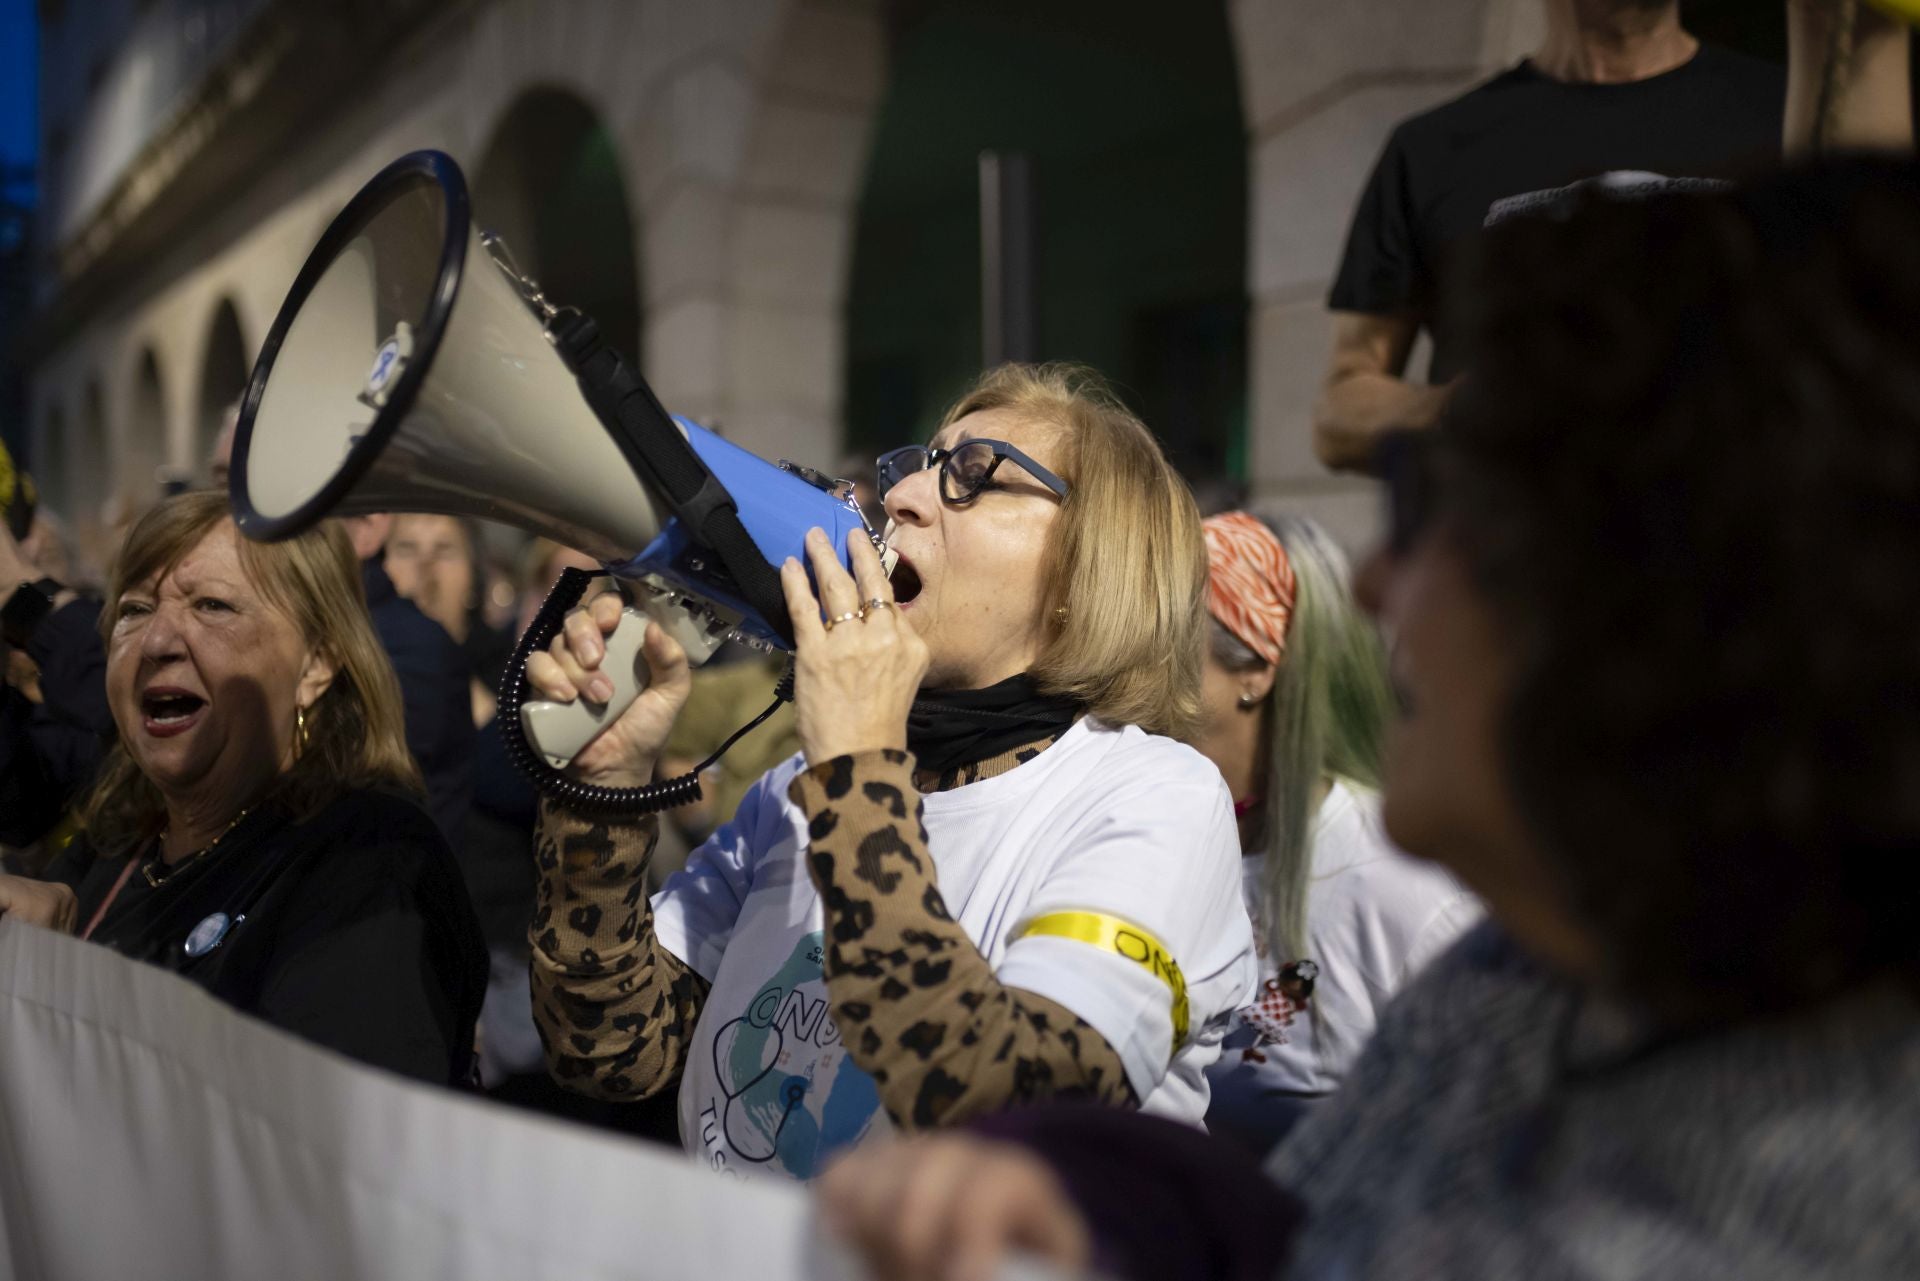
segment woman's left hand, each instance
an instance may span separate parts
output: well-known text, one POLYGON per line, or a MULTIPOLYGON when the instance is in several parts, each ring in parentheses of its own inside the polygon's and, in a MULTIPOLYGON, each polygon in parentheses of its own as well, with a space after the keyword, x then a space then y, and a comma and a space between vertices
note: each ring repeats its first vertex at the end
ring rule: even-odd
POLYGON ((820 593, 816 596, 799 561, 788 557, 780 574, 796 638, 795 706, 798 732, 809 767, 864 750, 905 749, 907 715, 930 662, 927 647, 893 603, 893 591, 870 540, 857 530, 849 535, 849 555, 855 574, 847 574, 825 533, 816 528, 807 534, 806 549, 820 593))

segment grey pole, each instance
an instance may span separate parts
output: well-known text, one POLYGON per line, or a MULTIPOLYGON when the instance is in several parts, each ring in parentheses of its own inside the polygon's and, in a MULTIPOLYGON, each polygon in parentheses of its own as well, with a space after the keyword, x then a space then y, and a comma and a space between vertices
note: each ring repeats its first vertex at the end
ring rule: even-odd
POLYGON ((983 362, 987 367, 1006 361, 1030 361, 1038 359, 1038 311, 1036 262, 1037 216, 1030 157, 1026 153, 983 151, 979 158, 981 246, 983 362))

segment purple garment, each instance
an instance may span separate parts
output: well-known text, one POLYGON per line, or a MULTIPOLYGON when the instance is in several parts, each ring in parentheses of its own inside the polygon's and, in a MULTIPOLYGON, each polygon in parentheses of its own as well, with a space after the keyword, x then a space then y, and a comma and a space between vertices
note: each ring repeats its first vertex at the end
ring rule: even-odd
POLYGON ((968 1127, 977 1134, 1023 1146, 1049 1164, 1087 1220, 1093 1236, 1096 1266, 1115 1277, 1145 1281, 1269 1281, 1279 1273, 1304 1214, 1300 1203, 1272 1182, 1256 1161, 1235 1146, 1184 1125, 1151 1116, 1086 1105, 1064 1104, 1014 1111, 982 1118, 968 1127))

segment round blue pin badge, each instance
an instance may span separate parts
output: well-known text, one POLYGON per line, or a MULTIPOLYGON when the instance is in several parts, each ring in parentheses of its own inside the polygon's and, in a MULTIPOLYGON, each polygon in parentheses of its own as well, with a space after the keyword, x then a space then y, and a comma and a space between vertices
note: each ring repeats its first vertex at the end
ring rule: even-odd
POLYGON ((219 946, 229 932, 234 922, 225 913, 215 912, 201 920, 189 934, 184 944, 184 950, 187 957, 196 958, 204 956, 219 946))

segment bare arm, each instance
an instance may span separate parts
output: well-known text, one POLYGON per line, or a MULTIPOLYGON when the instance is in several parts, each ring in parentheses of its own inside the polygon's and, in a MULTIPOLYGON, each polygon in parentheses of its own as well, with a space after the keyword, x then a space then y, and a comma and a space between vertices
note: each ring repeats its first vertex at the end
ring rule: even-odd
POLYGON ((1335 341, 1329 371, 1314 411, 1314 440, 1317 457, 1331 470, 1371 471, 1375 449, 1380 436, 1395 429, 1429 427, 1436 421, 1449 393, 1449 387, 1427 387, 1405 381, 1404 372, 1420 326, 1412 315, 1376 315, 1336 311, 1335 341))
POLYGON ((1909 38, 1907 25, 1863 0, 1856 0, 1851 31, 1841 32, 1844 57, 1834 59, 1836 25, 1844 17, 1841 0, 1788 0, 1789 71, 1783 145, 1789 159, 1831 149, 1862 148, 1910 151, 1914 143, 1909 82, 1909 38), (1830 92, 1823 91, 1835 61, 1841 64, 1830 92))

